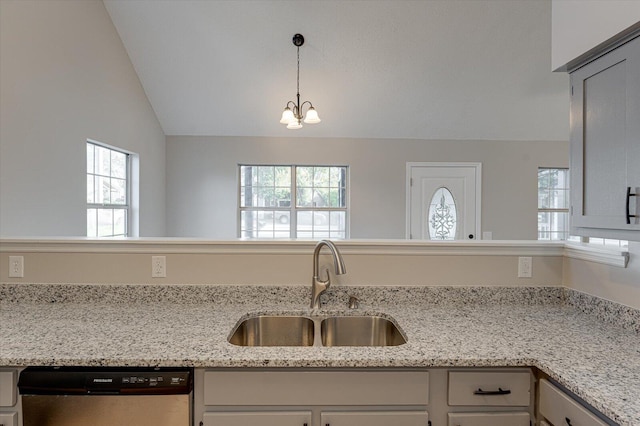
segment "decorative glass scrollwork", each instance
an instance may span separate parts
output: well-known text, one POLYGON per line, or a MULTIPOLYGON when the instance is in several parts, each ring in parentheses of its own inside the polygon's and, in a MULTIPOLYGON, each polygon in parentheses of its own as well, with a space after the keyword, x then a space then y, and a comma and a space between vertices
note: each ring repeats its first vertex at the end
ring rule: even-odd
POLYGON ((429 233, 429 238, 433 240, 454 240, 456 235, 457 223, 457 211, 455 201, 450 191, 444 187, 440 187, 435 192, 431 200, 427 218, 429 233))

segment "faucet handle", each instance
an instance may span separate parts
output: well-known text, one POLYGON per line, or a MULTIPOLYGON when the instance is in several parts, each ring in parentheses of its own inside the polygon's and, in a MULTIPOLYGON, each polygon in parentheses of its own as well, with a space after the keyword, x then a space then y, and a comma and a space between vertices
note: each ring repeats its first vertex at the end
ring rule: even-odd
POLYGON ((331 282, 331 280, 329 268, 325 268, 324 273, 325 271, 326 280, 324 281, 327 285, 327 289, 328 288, 331 282))
POLYGON ((349 296, 349 301, 348 305, 349 309, 358 309, 359 307, 359 299, 356 297, 352 295, 349 296))

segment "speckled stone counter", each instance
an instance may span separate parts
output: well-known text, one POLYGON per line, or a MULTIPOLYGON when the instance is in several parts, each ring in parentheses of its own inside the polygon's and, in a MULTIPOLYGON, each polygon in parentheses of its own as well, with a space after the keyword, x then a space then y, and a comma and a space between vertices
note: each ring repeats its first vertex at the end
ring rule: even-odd
POLYGON ((562 288, 428 287, 348 287, 332 289, 320 311, 312 313, 308 308, 309 290, 306 286, 277 287, 237 286, 151 286, 0 284, 0 366, 52 365, 242 367, 444 367, 533 366, 541 370, 609 417, 622 425, 640 425, 640 339, 636 310, 595 301, 562 288), (407 344, 393 347, 336 347, 250 348, 231 345, 226 341, 234 326, 245 316, 262 313, 289 314, 379 314, 393 318, 407 337, 407 344), (360 309, 350 311, 346 306, 349 293, 360 297, 360 309))

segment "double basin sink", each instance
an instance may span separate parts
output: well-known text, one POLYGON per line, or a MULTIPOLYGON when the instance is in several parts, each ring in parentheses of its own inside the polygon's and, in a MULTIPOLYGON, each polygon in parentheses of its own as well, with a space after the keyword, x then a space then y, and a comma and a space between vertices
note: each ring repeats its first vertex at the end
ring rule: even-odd
POLYGON ((398 346, 407 342, 400 330, 392 320, 377 315, 355 316, 325 316, 319 317, 298 315, 257 315, 243 320, 235 327, 229 338, 230 343, 240 346, 358 346, 398 346))

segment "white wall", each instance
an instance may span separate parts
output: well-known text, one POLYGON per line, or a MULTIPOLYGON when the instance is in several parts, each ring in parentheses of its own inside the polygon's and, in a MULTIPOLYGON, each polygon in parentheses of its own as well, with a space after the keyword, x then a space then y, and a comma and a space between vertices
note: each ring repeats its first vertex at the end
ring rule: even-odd
POLYGON ((640 22, 640 1, 636 0, 552 0, 552 69, 557 70, 569 62, 636 23, 640 22))
POLYGON ((0 236, 86 236, 86 167, 85 140, 92 139, 140 154, 140 234, 150 236, 163 235, 165 230, 165 141, 164 134, 147 99, 119 37, 101 1, 63 1, 1 0, 0 8, 0 236))
POLYGON ((350 166, 351 238, 405 238, 405 196, 406 162, 481 162, 483 166, 482 207, 482 231, 493 231, 493 239, 537 239, 537 168, 541 166, 552 167, 568 167, 568 142, 504 141, 433 141, 392 139, 254 138, 167 136, 167 235, 174 237, 200 237, 216 239, 237 238, 237 164, 334 164, 350 166))

